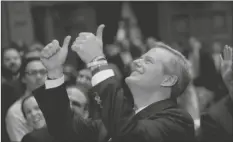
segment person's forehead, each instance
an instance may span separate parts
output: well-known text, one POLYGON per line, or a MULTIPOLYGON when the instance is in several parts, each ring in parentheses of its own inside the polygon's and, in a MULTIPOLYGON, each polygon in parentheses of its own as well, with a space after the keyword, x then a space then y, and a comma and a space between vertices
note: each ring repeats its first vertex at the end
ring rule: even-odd
POLYGON ((31 45, 29 49, 30 51, 35 50, 42 50, 44 47, 42 44, 36 43, 32 45, 31 45))
POLYGON ((81 92, 78 88, 72 87, 68 88, 67 87, 67 91, 69 98, 78 102, 85 102, 86 100, 86 98, 83 92, 81 92))
POLYGON ((39 60, 35 60, 30 62, 29 62, 26 67, 26 70, 33 70, 31 69, 36 70, 45 69, 45 68, 41 61, 39 60))
POLYGON ((32 57, 40 57, 40 51, 34 50, 36 51, 31 51, 25 54, 25 57, 29 58, 32 57))
POLYGON ((157 47, 150 49, 148 52, 143 55, 144 56, 149 56, 153 58, 155 58, 167 56, 172 55, 168 50, 163 48, 157 47))
POLYGON ((31 97, 27 99, 24 103, 25 104, 23 104, 25 109, 31 109, 34 107, 32 106, 37 106, 38 105, 34 97, 31 97))
POLYGON ((4 54, 4 57, 19 56, 19 52, 15 49, 11 48, 12 49, 7 49, 4 54))

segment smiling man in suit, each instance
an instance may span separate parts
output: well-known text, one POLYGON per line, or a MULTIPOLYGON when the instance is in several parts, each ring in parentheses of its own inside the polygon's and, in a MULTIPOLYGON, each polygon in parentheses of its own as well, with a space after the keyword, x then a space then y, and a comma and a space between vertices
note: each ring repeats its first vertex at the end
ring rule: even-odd
POLYGON ((186 59, 177 51, 162 43, 156 43, 155 47, 133 62, 133 70, 130 76, 124 79, 132 93, 137 110, 136 111, 132 103, 128 98, 128 92, 123 89, 120 83, 115 79, 113 70, 109 68, 108 63, 104 56, 103 51, 102 35, 104 24, 98 27, 96 36, 91 33, 80 33, 71 47, 87 65, 93 72, 92 83, 93 87, 91 91, 91 95, 95 95, 97 101, 101 108, 101 120, 85 120, 78 116, 75 116, 69 107, 69 100, 64 85, 64 76, 61 69, 67 54, 67 46, 61 48, 57 40, 53 41, 44 48, 41 54, 41 58, 48 71, 48 79, 43 86, 35 91, 35 97, 41 109, 45 116, 49 131, 51 135, 67 141, 75 140, 84 141, 96 141, 100 136, 101 129, 103 125, 106 127, 108 134, 112 141, 127 142, 131 141, 138 142, 161 142, 194 141, 194 125, 191 116, 185 111, 179 108, 176 102, 176 98, 183 93, 190 81, 188 66, 186 59), (54 106, 48 106, 52 104, 54 106))

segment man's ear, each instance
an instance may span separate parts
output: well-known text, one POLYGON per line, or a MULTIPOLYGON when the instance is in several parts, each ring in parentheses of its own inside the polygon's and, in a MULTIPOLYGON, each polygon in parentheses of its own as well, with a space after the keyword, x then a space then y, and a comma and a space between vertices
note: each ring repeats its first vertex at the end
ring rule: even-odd
POLYGON ((89 111, 85 110, 83 118, 84 117, 86 120, 89 116, 89 111))
POLYGON ((163 82, 162 81, 161 86, 166 87, 170 87, 174 86, 177 82, 178 81, 178 77, 175 75, 165 75, 163 82))

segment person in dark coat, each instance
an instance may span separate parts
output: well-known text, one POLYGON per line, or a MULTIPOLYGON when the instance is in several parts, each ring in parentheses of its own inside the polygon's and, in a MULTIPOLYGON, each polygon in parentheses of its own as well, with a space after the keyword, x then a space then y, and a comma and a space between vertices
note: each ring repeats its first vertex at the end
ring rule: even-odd
MULTIPOLYGON (((35 129, 33 131, 27 134, 23 137, 22 142, 52 142, 59 141, 49 134, 44 118, 38 106, 38 105, 33 96, 27 96, 22 102, 22 111, 24 115, 25 119, 27 119, 28 123, 35 129)), ((89 115, 88 109, 89 107, 89 98, 87 94, 87 90, 83 87, 82 86, 68 85, 66 83, 66 90, 69 97, 70 105, 70 106, 75 114, 79 114, 80 115, 85 119, 87 119, 89 115)))
POLYGON ((223 141, 225 142, 229 142, 233 141, 233 102, 230 96, 226 96, 217 103, 212 106, 206 113, 202 114, 201 119, 201 134, 200 138, 199 138, 201 142, 219 142, 223 141))
POLYGON ((70 37, 66 38, 62 48, 61 48, 56 40, 49 44, 43 49, 41 58, 48 71, 48 79, 45 83, 45 85, 34 91, 35 97, 43 113, 44 113, 50 134, 57 138, 66 141, 95 141, 101 137, 101 127, 105 127, 107 131, 107 138, 111 138, 111 141, 126 142, 132 141, 137 142, 149 142, 154 141, 163 142, 194 141, 194 127, 193 120, 190 115, 184 110, 178 107, 176 100, 177 96, 183 93, 190 81, 188 66, 185 58, 178 52, 162 43, 156 44, 156 48, 154 48, 145 54, 139 59, 134 62, 134 69, 130 76, 125 79, 132 93, 136 107, 134 107, 127 97, 120 83, 116 81, 113 70, 108 68, 107 62, 103 56, 102 45, 102 33, 104 26, 100 25, 97 31, 97 37, 90 33, 81 33, 73 44, 72 48, 93 72, 92 83, 93 87, 90 93, 96 96, 96 100, 101 108, 101 120, 82 119, 80 116, 74 114, 69 107, 69 101, 64 84, 64 76, 62 72, 61 67, 65 60, 67 53, 68 43, 70 37))
POLYGON ((49 134, 49 133, 47 128, 45 127, 43 128, 42 128, 38 130, 32 131, 34 132, 29 133, 23 137, 22 141, 20 142, 52 142, 56 140, 49 134))
POLYGON ((233 141, 233 71, 232 58, 233 60, 232 52, 232 48, 228 46, 225 46, 224 51, 224 60, 222 61, 221 74, 225 84, 226 84, 229 94, 223 98, 218 102, 212 106, 211 107, 207 112, 202 115, 201 120, 201 132, 200 138, 199 138, 201 142, 222 142, 220 141, 228 142, 233 141))

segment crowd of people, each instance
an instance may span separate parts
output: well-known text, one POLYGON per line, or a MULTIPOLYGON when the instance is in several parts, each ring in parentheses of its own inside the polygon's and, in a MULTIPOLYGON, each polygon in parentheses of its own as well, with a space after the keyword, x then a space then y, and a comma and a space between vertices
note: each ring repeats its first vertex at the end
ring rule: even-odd
POLYGON ((126 30, 124 26, 118 30, 114 43, 106 45, 102 42, 102 33, 105 25, 98 26, 96 35, 91 33, 80 33, 78 37, 72 37, 76 40, 70 44, 71 37, 67 36, 62 45, 55 39, 46 45, 35 43, 22 52, 17 44, 12 44, 8 47, 2 49, 2 126, 2 142, 20 142, 85 141, 97 141, 101 142, 116 141, 122 142, 131 141, 145 142, 154 141, 167 142, 176 141, 221 142, 233 141, 233 110, 233 66, 232 62, 233 54, 231 47, 216 41, 208 48, 196 37, 189 37, 189 48, 179 43, 167 44, 152 37, 143 39, 140 29, 133 24, 126 30), (73 50, 86 66, 80 70, 65 62, 69 47, 73 50))

